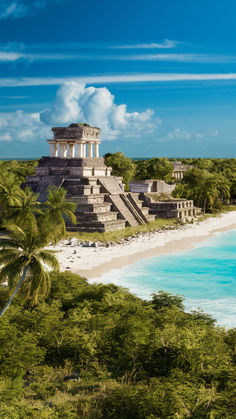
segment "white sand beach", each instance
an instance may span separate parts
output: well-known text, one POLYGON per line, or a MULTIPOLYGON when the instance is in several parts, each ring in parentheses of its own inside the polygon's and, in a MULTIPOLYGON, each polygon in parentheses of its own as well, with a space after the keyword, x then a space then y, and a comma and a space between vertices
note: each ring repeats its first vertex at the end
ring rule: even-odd
POLYGON ((98 277, 108 272, 112 269, 130 265, 141 259, 163 254, 183 251, 192 247, 217 232, 229 230, 236 228, 236 211, 234 212, 224 213, 206 220, 192 224, 187 224, 174 229, 170 229, 149 233, 141 233, 131 238, 127 239, 121 244, 110 244, 108 248, 101 244, 97 246, 93 243, 82 243, 76 238, 61 241, 58 245, 51 247, 58 252, 57 255, 60 263, 61 271, 67 270, 71 272, 76 273, 89 279, 98 277))

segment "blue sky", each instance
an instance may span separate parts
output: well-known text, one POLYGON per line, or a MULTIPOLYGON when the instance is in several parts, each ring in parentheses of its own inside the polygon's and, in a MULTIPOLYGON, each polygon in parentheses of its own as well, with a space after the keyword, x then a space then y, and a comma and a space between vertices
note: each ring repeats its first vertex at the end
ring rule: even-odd
POLYGON ((236 0, 200 0, 196 1, 182 0, 121 0, 117 2, 105 0, 1 0, 0 8, 0 157, 38 157, 49 154, 46 139, 51 137, 51 126, 66 125, 72 122, 86 122, 102 127, 102 153, 120 151, 130 156, 145 157, 158 156, 181 157, 235 157, 236 129, 236 32, 235 28, 236 0))

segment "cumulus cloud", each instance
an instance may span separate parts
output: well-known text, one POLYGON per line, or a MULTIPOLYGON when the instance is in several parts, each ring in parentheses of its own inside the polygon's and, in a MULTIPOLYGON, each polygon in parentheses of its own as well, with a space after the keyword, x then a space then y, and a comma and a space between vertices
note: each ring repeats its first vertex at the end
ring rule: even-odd
POLYGON ((34 12, 38 9, 43 9, 48 3, 54 1, 54 2, 58 2, 61 0, 1 0, 0 7, 0 19, 15 18, 21 18, 29 14, 35 13, 34 12))
POLYGON ((103 88, 87 87, 83 84, 72 81, 63 84, 58 91, 54 102, 51 107, 41 112, 40 117, 41 121, 48 125, 63 124, 67 124, 78 121, 86 122, 93 126, 97 126, 101 128, 103 138, 107 140, 117 138, 120 136, 128 138, 141 136, 144 132, 149 133, 153 132, 161 122, 159 118, 155 118, 153 110, 148 109, 143 112, 128 112, 126 104, 116 105, 114 97, 108 89, 104 87, 103 88))
POLYGON ((50 133, 50 128, 41 122, 39 113, 26 113, 21 110, 17 110, 19 111, 8 113, 4 113, 0 114, 0 130, 1 134, 0 137, 0 141, 11 141, 28 142, 41 140, 47 138, 50 133))
POLYGON ((125 138, 136 138, 140 137, 145 133, 153 133, 161 122, 160 119, 155 117, 152 110, 148 109, 143 112, 128 112, 126 104, 116 105, 114 97, 106 87, 102 88, 88 87, 84 84, 73 82, 65 82, 58 90, 55 100, 50 107, 39 113, 27 113, 21 110, 14 112, 4 113, 0 114, 0 141, 21 141, 19 142, 44 141, 51 136, 51 127, 55 125, 67 125, 74 122, 86 122, 93 126, 99 126, 102 130, 102 138, 105 140, 113 140, 120 137, 125 138))

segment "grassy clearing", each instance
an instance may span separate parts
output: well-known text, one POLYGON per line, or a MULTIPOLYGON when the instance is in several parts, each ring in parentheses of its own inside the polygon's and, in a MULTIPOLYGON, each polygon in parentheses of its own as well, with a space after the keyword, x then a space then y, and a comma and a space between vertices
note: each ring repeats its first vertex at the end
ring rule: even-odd
POLYGON ((179 225, 178 220, 174 219, 157 219, 146 224, 133 227, 126 227, 124 230, 101 233, 96 232, 92 233, 78 232, 66 232, 66 238, 77 238, 83 241, 87 241, 86 240, 95 242, 97 241, 106 242, 111 241, 118 242, 122 239, 128 238, 135 235, 139 233, 144 233, 153 231, 159 228, 163 229, 167 226, 175 226, 179 225))

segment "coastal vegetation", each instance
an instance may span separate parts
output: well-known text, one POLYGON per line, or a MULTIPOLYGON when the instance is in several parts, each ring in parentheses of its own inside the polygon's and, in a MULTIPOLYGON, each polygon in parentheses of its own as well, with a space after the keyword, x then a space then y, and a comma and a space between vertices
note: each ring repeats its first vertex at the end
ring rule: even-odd
MULTIPOLYGON (((234 408, 236 359, 235 355, 236 333, 234 329, 228 330, 218 327, 210 316, 200 311, 188 313, 184 311, 183 298, 161 291, 153 296, 151 301, 141 300, 123 288, 113 285, 89 284, 86 279, 68 272, 60 273, 54 253, 43 248, 51 242, 56 242, 65 236, 65 217, 74 221, 74 204, 66 201, 66 190, 51 188, 46 202, 41 204, 29 189, 21 190, 20 185, 24 180, 24 174, 33 170, 33 163, 24 162, 23 171, 15 173, 8 162, 2 164, 0 183, 0 215, 1 219, 0 254, 0 308, 4 314, 0 319, 0 418, 84 418, 88 419, 111 418, 189 418, 234 419, 234 408)), ((134 234, 174 225, 177 221, 164 219, 118 232, 98 234, 101 240, 118 240, 118 233, 124 238, 134 234)))
POLYGON ((10 305, 19 290, 24 295, 24 299, 32 304, 37 303, 39 296, 47 296, 50 289, 50 276, 47 268, 55 269, 59 270, 59 263, 51 250, 45 250, 45 247, 51 243, 55 243, 66 235, 65 217, 75 224, 76 220, 74 213, 76 205, 65 200, 66 191, 62 189, 59 190, 54 187, 49 188, 47 201, 43 204, 37 201, 37 195, 32 193, 27 187, 24 191, 14 183, 14 179, 10 175, 5 184, 0 184, 0 218, 1 222, 0 227, 0 284, 6 284, 9 292, 9 300, 5 306, 0 312, 0 317, 3 315, 10 305))
MULTIPOLYGON (((19 293, 7 312, 0 320, 0 418, 7 418, 125 418, 193 418, 234 419, 235 367, 235 330, 227 330, 216 327, 211 317, 201 312, 185 313, 183 305, 183 298, 163 292, 154 295, 151 301, 144 301, 131 294, 125 289, 113 285, 89 284, 84 278, 68 273, 51 273, 51 290, 46 299, 42 297, 32 308, 19 293)), ((8 298, 8 288, 0 288, 0 305, 4 305, 8 298)))

